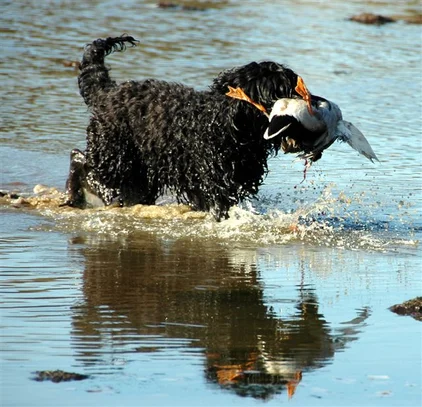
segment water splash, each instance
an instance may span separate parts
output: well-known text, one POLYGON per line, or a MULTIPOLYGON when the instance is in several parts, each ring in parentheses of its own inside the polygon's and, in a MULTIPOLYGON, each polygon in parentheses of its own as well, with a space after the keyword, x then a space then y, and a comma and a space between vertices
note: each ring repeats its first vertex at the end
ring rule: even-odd
POLYGON ((344 192, 333 194, 334 185, 327 185, 319 194, 314 201, 301 203, 295 208, 289 211, 277 208, 277 201, 269 198, 257 210, 251 201, 230 209, 229 219, 217 223, 209 213, 193 211, 188 205, 168 204, 153 206, 139 205, 123 208, 110 207, 82 210, 61 206, 65 194, 53 188, 35 186, 34 195, 26 196, 4 195, 0 202, 4 208, 34 212, 53 222, 41 223, 38 228, 44 230, 58 230, 68 233, 79 231, 115 236, 122 236, 137 233, 152 233, 165 238, 213 239, 232 245, 237 242, 267 245, 287 244, 291 242, 300 242, 314 246, 334 247, 344 249, 390 252, 403 247, 416 248, 420 242, 415 237, 417 233, 410 223, 397 216, 387 220, 377 217, 381 203, 373 203, 371 207, 366 204, 363 195, 349 196, 344 192))

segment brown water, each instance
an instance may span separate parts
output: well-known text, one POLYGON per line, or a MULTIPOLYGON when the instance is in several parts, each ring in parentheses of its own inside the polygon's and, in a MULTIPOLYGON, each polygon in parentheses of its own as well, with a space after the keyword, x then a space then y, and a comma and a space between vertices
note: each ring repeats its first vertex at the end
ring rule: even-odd
POLYGON ((6 406, 209 406, 264 405, 320 406, 417 406, 421 404, 421 324, 409 317, 400 317, 387 310, 390 306, 421 294, 421 127, 421 26, 399 23, 379 27, 363 26, 344 19, 365 10, 390 15, 414 15, 421 6, 415 1, 397 2, 233 1, 195 2, 205 11, 161 10, 151 1, 127 1, 121 4, 99 0, 91 2, 63 1, 4 1, 1 19, 1 189, 17 191, 23 199, 1 198, 0 282, 1 370, 0 404, 6 406), (194 212, 163 199, 159 206, 83 211, 59 207, 68 169, 68 154, 73 147, 84 148, 84 130, 89 116, 76 88, 76 72, 67 62, 79 60, 83 45, 94 38, 126 32, 141 40, 141 46, 109 57, 113 76, 122 80, 150 76, 178 81, 203 89, 220 70, 254 60, 271 59, 287 64, 303 76, 311 91, 339 103, 345 116, 365 133, 382 163, 374 165, 362 159, 346 145, 333 145, 302 183, 302 164, 288 156, 281 156, 270 162, 270 173, 258 199, 231 210, 231 219, 217 224, 208 214, 194 212), (57 383, 32 381, 34 371, 58 369, 90 375, 88 380, 57 383), (41 182, 49 188, 36 194, 32 187, 41 182))

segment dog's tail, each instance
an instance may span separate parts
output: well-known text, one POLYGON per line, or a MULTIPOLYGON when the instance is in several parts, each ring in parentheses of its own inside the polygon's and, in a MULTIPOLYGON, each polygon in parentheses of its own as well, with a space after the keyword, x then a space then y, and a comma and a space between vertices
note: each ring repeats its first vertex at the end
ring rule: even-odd
POLYGON ((124 35, 119 37, 102 39, 98 39, 87 45, 84 52, 80 66, 80 73, 78 79, 80 93, 87 105, 91 106, 95 105, 95 100, 101 91, 106 91, 115 86, 115 82, 109 76, 109 70, 105 65, 105 57, 115 51, 122 51, 126 49, 126 42, 134 46, 139 42, 132 37, 124 35))

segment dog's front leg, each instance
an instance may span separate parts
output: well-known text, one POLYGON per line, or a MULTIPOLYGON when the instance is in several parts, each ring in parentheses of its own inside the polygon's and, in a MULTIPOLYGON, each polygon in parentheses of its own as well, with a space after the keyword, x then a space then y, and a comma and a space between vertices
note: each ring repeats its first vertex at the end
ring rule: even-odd
POLYGON ((66 184, 66 201, 60 206, 69 206, 83 209, 106 206, 122 206, 123 204, 119 189, 111 188, 107 187, 96 178, 95 172, 91 170, 87 162, 85 154, 77 149, 73 149, 70 155, 70 166, 69 175, 66 184))
POLYGON ((67 198, 62 206, 69 206, 83 209, 89 207, 93 207, 104 206, 104 202, 95 192, 91 192, 92 188, 89 187, 88 173, 85 154, 77 149, 71 150, 70 159, 70 166, 69 175, 66 184, 66 194, 67 198))
POLYGON ((84 186, 86 178, 86 160, 85 156, 81 151, 77 149, 73 149, 70 154, 70 165, 69 174, 66 183, 66 195, 67 199, 63 204, 63 206, 68 206, 82 208, 86 208, 86 202, 84 192, 84 186))

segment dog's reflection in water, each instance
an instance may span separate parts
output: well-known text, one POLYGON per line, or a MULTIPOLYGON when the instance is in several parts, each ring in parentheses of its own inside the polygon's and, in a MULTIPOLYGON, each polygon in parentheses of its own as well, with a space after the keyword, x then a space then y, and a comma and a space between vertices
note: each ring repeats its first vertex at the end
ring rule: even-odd
POLYGON ((216 243, 184 240, 162 242, 154 238, 133 237, 113 242, 99 236, 97 241, 88 242, 84 237, 79 238, 75 250, 82 250, 85 266, 83 281, 83 301, 73 308, 74 343, 78 359, 87 364, 104 366, 104 348, 108 348, 110 338, 119 338, 119 346, 127 347, 128 352, 160 352, 165 355, 167 345, 174 346, 174 341, 183 339, 182 348, 199 348, 205 359, 205 376, 210 381, 239 394, 262 398, 286 391, 291 398, 300 380, 305 380, 306 372, 322 367, 331 362, 336 352, 345 348, 346 344, 358 338, 358 333, 369 314, 369 309, 362 309, 354 320, 341 325, 341 329, 333 333, 324 317, 318 310, 318 298, 312 286, 300 285, 293 294, 290 289, 280 301, 288 305, 288 311, 276 313, 265 301, 265 291, 254 256, 224 249, 216 243), (78 249, 82 242, 84 249, 78 249), (136 347, 132 341, 136 337, 136 347))

